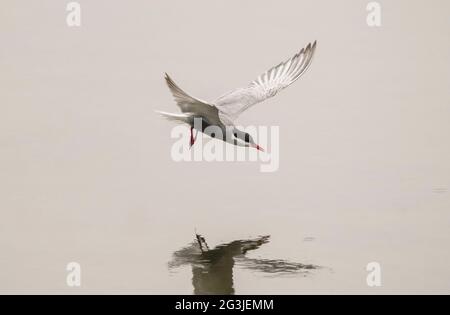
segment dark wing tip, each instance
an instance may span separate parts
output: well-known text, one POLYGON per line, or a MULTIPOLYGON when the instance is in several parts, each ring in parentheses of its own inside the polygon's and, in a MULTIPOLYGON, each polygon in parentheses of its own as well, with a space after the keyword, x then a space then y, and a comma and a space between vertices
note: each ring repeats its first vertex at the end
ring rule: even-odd
POLYGON ((171 78, 166 72, 165 74, 165 79, 167 84, 171 89, 175 87, 175 88, 177 87, 173 80, 171 78))

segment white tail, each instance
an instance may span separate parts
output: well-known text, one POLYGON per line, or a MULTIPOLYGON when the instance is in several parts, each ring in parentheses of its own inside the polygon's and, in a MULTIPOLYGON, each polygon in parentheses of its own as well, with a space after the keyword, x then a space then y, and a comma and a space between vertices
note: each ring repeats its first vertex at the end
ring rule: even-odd
POLYGON ((180 123, 185 123, 190 124, 190 120, 192 119, 192 114, 190 113, 178 113, 180 114, 171 113, 160 111, 154 111, 159 114, 163 117, 170 121, 172 121, 180 123))

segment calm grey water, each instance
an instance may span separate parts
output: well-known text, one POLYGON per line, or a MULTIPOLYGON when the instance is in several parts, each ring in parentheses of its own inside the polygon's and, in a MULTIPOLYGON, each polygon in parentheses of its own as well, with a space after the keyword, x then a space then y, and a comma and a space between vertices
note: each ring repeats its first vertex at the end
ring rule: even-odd
POLYGON ((368 28, 366 3, 359 1, 244 1, 132 1, 82 1, 82 28, 68 28, 64 3, 57 0, 45 1, 5 0, 0 3, 0 205, 0 292, 127 293, 192 294, 196 293, 279 294, 328 293, 450 293, 450 134, 449 1, 382 1, 382 27, 368 28), (167 71, 182 88, 200 98, 211 100, 231 89, 248 84, 262 72, 292 55, 307 43, 318 39, 315 59, 304 77, 274 98, 243 113, 238 124, 280 127, 279 170, 261 174, 258 162, 175 162, 171 156, 173 125, 157 116, 153 110, 178 111, 162 77, 167 71), (81 264, 81 288, 67 287, 67 266, 71 261, 81 264), (376 261, 381 267, 381 287, 368 287, 366 265, 376 261), (196 233, 206 240, 200 249, 196 233))

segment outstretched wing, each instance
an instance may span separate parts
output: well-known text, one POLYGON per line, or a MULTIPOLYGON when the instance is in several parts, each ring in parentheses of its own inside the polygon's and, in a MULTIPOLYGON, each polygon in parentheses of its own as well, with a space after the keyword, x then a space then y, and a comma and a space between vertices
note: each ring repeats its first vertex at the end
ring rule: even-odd
POLYGON ((182 90, 170 77, 166 72, 165 79, 167 84, 173 96, 175 101, 180 108, 183 113, 198 113, 198 114, 206 112, 214 111, 214 107, 209 104, 205 101, 196 98, 191 96, 182 90))
POLYGON ((239 115, 250 107, 267 99, 274 96, 281 90, 287 87, 297 80, 310 66, 316 47, 316 42, 309 44, 291 58, 270 69, 261 75, 248 86, 244 88, 240 88, 232 91, 220 97, 212 103, 219 109, 219 116, 222 122, 227 125, 231 125, 239 115))

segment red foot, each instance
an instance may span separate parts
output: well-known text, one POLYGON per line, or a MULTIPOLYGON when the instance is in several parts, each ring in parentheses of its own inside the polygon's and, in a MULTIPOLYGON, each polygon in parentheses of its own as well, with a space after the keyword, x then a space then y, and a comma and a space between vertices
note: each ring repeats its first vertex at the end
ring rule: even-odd
POLYGON ((193 127, 191 127, 190 132, 190 147, 192 147, 195 142, 196 138, 194 138, 193 131, 193 127))

